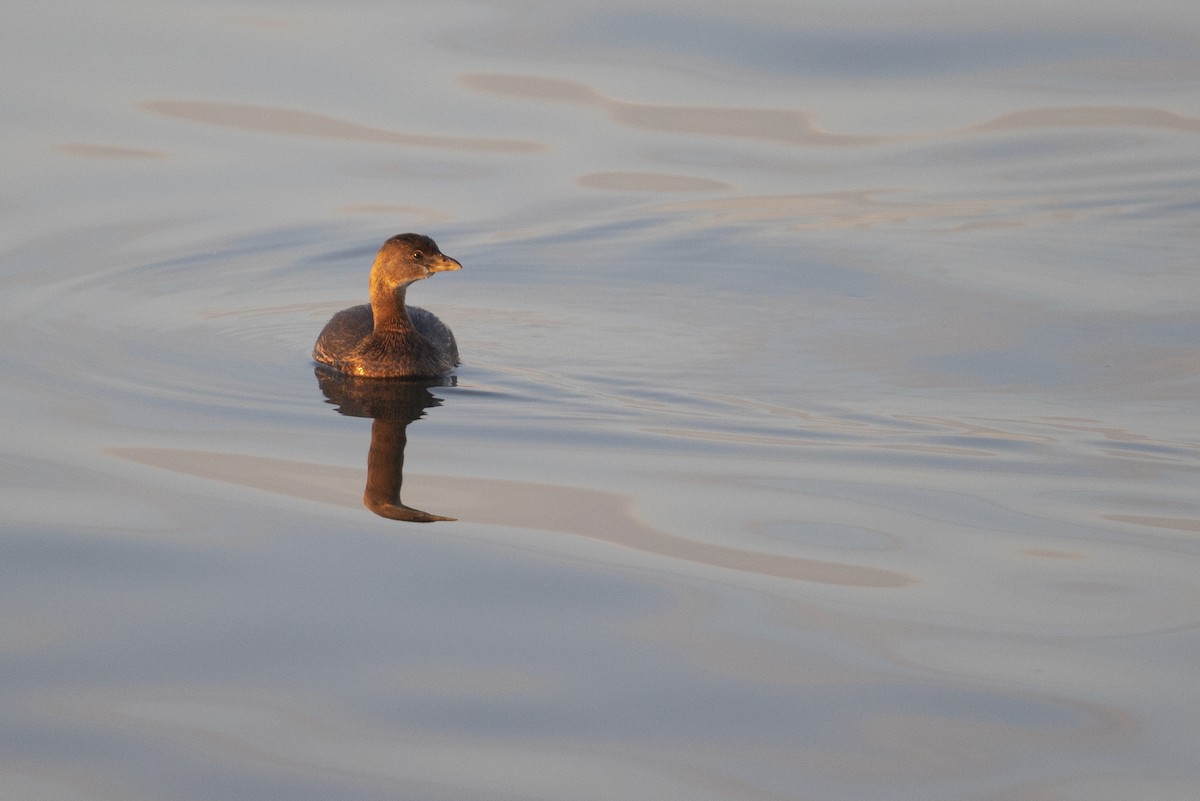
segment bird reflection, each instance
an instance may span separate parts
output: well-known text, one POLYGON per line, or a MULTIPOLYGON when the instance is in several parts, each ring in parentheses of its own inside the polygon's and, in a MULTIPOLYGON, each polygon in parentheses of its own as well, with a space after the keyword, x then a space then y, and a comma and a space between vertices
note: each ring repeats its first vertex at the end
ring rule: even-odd
POLYGON ((373 418, 371 440, 367 464, 367 478, 363 504, 376 514, 391 519, 415 522, 451 521, 455 518, 436 515, 407 506, 400 499, 407 425, 424 416, 425 409, 441 405, 441 400, 428 391, 430 387, 453 385, 453 377, 427 380, 362 378, 337 372, 322 365, 316 368, 315 373, 322 391, 339 413, 349 416, 373 418))

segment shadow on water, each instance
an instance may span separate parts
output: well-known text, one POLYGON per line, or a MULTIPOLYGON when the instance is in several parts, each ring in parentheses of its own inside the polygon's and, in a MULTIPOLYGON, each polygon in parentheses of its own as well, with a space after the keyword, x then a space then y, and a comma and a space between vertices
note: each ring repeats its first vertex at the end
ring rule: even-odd
POLYGON ((364 505, 376 514, 390 519, 414 522, 452 521, 457 518, 436 515, 404 505, 400 497, 403 478, 403 466, 408 424, 424 416, 426 409, 441 405, 442 401, 428 390, 432 386, 454 386, 454 377, 425 380, 364 378, 342 374, 320 365, 314 369, 319 385, 329 402, 335 405, 338 412, 347 416, 372 418, 371 439, 367 463, 367 478, 363 498, 364 505))

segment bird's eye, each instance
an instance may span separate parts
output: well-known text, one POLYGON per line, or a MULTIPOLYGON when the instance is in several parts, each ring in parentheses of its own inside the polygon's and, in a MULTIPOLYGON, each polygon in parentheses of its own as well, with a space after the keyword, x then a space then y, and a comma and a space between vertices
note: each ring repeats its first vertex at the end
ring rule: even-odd
POLYGON ((412 257, 414 260, 421 261, 424 259, 424 255, 422 251, 417 250, 413 252, 412 257))

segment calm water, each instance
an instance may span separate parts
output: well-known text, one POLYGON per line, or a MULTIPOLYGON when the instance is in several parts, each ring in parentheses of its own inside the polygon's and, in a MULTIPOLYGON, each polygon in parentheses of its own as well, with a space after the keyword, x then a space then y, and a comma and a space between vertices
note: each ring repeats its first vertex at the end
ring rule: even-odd
POLYGON ((1200 277, 1200 15, 1191 3, 778 3, 733 7, 716 3, 151 3, 81 6, 52 1, 8 11, 0 38, 4 107, 0 239, 0 405, 0 799, 72 801, 122 799, 526 799, 1172 801, 1200 796, 1200 277), (455 329, 465 361, 453 383, 376 398, 319 383, 308 350, 330 313, 363 300, 373 252, 389 234, 427 232, 465 266, 410 290, 455 329), (398 523, 364 508, 365 485, 396 491, 403 459, 403 503, 455 522, 398 523))

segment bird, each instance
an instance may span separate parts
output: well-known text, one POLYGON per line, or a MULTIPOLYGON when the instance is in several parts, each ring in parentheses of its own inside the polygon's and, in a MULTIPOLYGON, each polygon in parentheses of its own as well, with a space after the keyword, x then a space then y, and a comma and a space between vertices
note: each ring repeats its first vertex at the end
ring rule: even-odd
POLYGON ((421 234, 406 233, 390 237, 379 249, 370 273, 370 302, 339 311, 327 322, 316 341, 311 357, 317 362, 349 375, 371 378, 430 378, 446 375, 460 363, 457 343, 451 330, 432 313, 422 308, 406 305, 405 296, 408 286, 435 273, 462 269, 458 261, 443 254, 433 239, 421 234))

